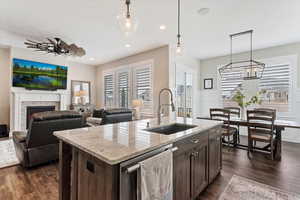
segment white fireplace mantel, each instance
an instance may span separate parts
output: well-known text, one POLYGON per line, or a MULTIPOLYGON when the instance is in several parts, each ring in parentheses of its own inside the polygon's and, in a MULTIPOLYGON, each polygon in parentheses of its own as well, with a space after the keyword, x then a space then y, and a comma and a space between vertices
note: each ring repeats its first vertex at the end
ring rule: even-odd
POLYGON ((50 91, 28 90, 27 90, 23 88, 12 88, 11 91, 11 116, 10 118, 11 130, 18 131, 24 131, 24 127, 21 126, 25 123, 24 122, 22 123, 22 110, 22 103, 27 102, 54 102, 59 103, 59 109, 62 110, 67 110, 70 103, 70 92, 64 90, 50 91))

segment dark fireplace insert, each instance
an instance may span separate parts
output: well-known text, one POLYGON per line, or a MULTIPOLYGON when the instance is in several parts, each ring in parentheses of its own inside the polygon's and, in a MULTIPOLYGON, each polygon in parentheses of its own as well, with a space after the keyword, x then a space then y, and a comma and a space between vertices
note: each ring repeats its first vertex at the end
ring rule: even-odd
POLYGON ((55 109, 55 106, 28 106, 27 108, 27 112, 26 129, 30 128, 29 127, 29 124, 33 114, 41 112, 52 111, 56 110, 55 109))

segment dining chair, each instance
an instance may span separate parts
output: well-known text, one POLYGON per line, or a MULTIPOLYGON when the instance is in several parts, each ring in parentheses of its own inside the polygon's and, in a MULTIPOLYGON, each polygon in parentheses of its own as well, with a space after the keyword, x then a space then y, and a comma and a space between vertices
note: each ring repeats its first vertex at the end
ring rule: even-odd
MULTIPOLYGON (((240 118, 241 116, 241 109, 238 107, 225 107, 223 108, 230 111, 230 113, 231 117, 235 117, 240 118)), ((237 142, 240 143, 240 126, 238 125, 236 126, 238 131, 237 134, 237 142)))
POLYGON ((253 110, 265 111, 270 112, 274 112, 275 114, 275 119, 276 121, 276 116, 277 118, 276 113, 276 109, 266 108, 256 108, 253 110))
POLYGON ((237 132, 238 132, 237 128, 230 126, 230 111, 226 109, 215 108, 211 108, 210 111, 210 118, 214 120, 222 120, 224 123, 223 127, 222 125, 222 130, 223 142, 225 142, 229 147, 232 142, 235 147, 237 144, 237 132), (233 139, 231 141, 231 137, 232 135, 233 139), (226 140, 227 137, 227 142, 226 140))
POLYGON ((274 150, 275 148, 274 143, 275 139, 274 134, 274 124, 276 116, 276 112, 273 111, 275 110, 257 109, 253 109, 255 110, 249 110, 247 111, 248 133, 248 153, 253 150, 253 142, 260 142, 267 143, 268 148, 264 148, 264 151, 271 154, 271 159, 274 160, 274 150))

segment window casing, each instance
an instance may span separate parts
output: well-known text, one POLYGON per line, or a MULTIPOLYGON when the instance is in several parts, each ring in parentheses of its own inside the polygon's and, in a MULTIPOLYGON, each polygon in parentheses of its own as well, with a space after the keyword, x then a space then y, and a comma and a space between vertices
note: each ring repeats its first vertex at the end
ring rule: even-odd
POLYGON ((103 72, 104 88, 104 103, 105 107, 109 108, 116 107, 131 108, 131 104, 132 100, 136 99, 140 99, 143 101, 143 105, 140 111, 143 116, 153 116, 153 89, 152 85, 153 73, 152 71, 153 61, 144 61, 144 62, 132 64, 131 65, 119 67, 113 70, 103 72))

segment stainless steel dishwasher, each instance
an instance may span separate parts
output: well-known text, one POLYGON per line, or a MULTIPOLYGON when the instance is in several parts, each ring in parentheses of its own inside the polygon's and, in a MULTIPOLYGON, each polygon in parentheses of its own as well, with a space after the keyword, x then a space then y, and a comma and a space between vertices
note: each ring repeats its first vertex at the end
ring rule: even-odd
POLYGON ((171 149, 173 152, 177 150, 177 147, 171 148, 174 146, 171 144, 167 145, 160 148, 144 154, 135 158, 131 159, 120 164, 120 187, 119 185, 120 191, 120 200, 137 200, 137 192, 138 186, 137 179, 139 167, 140 167, 138 163, 149 158, 165 151, 171 149))

